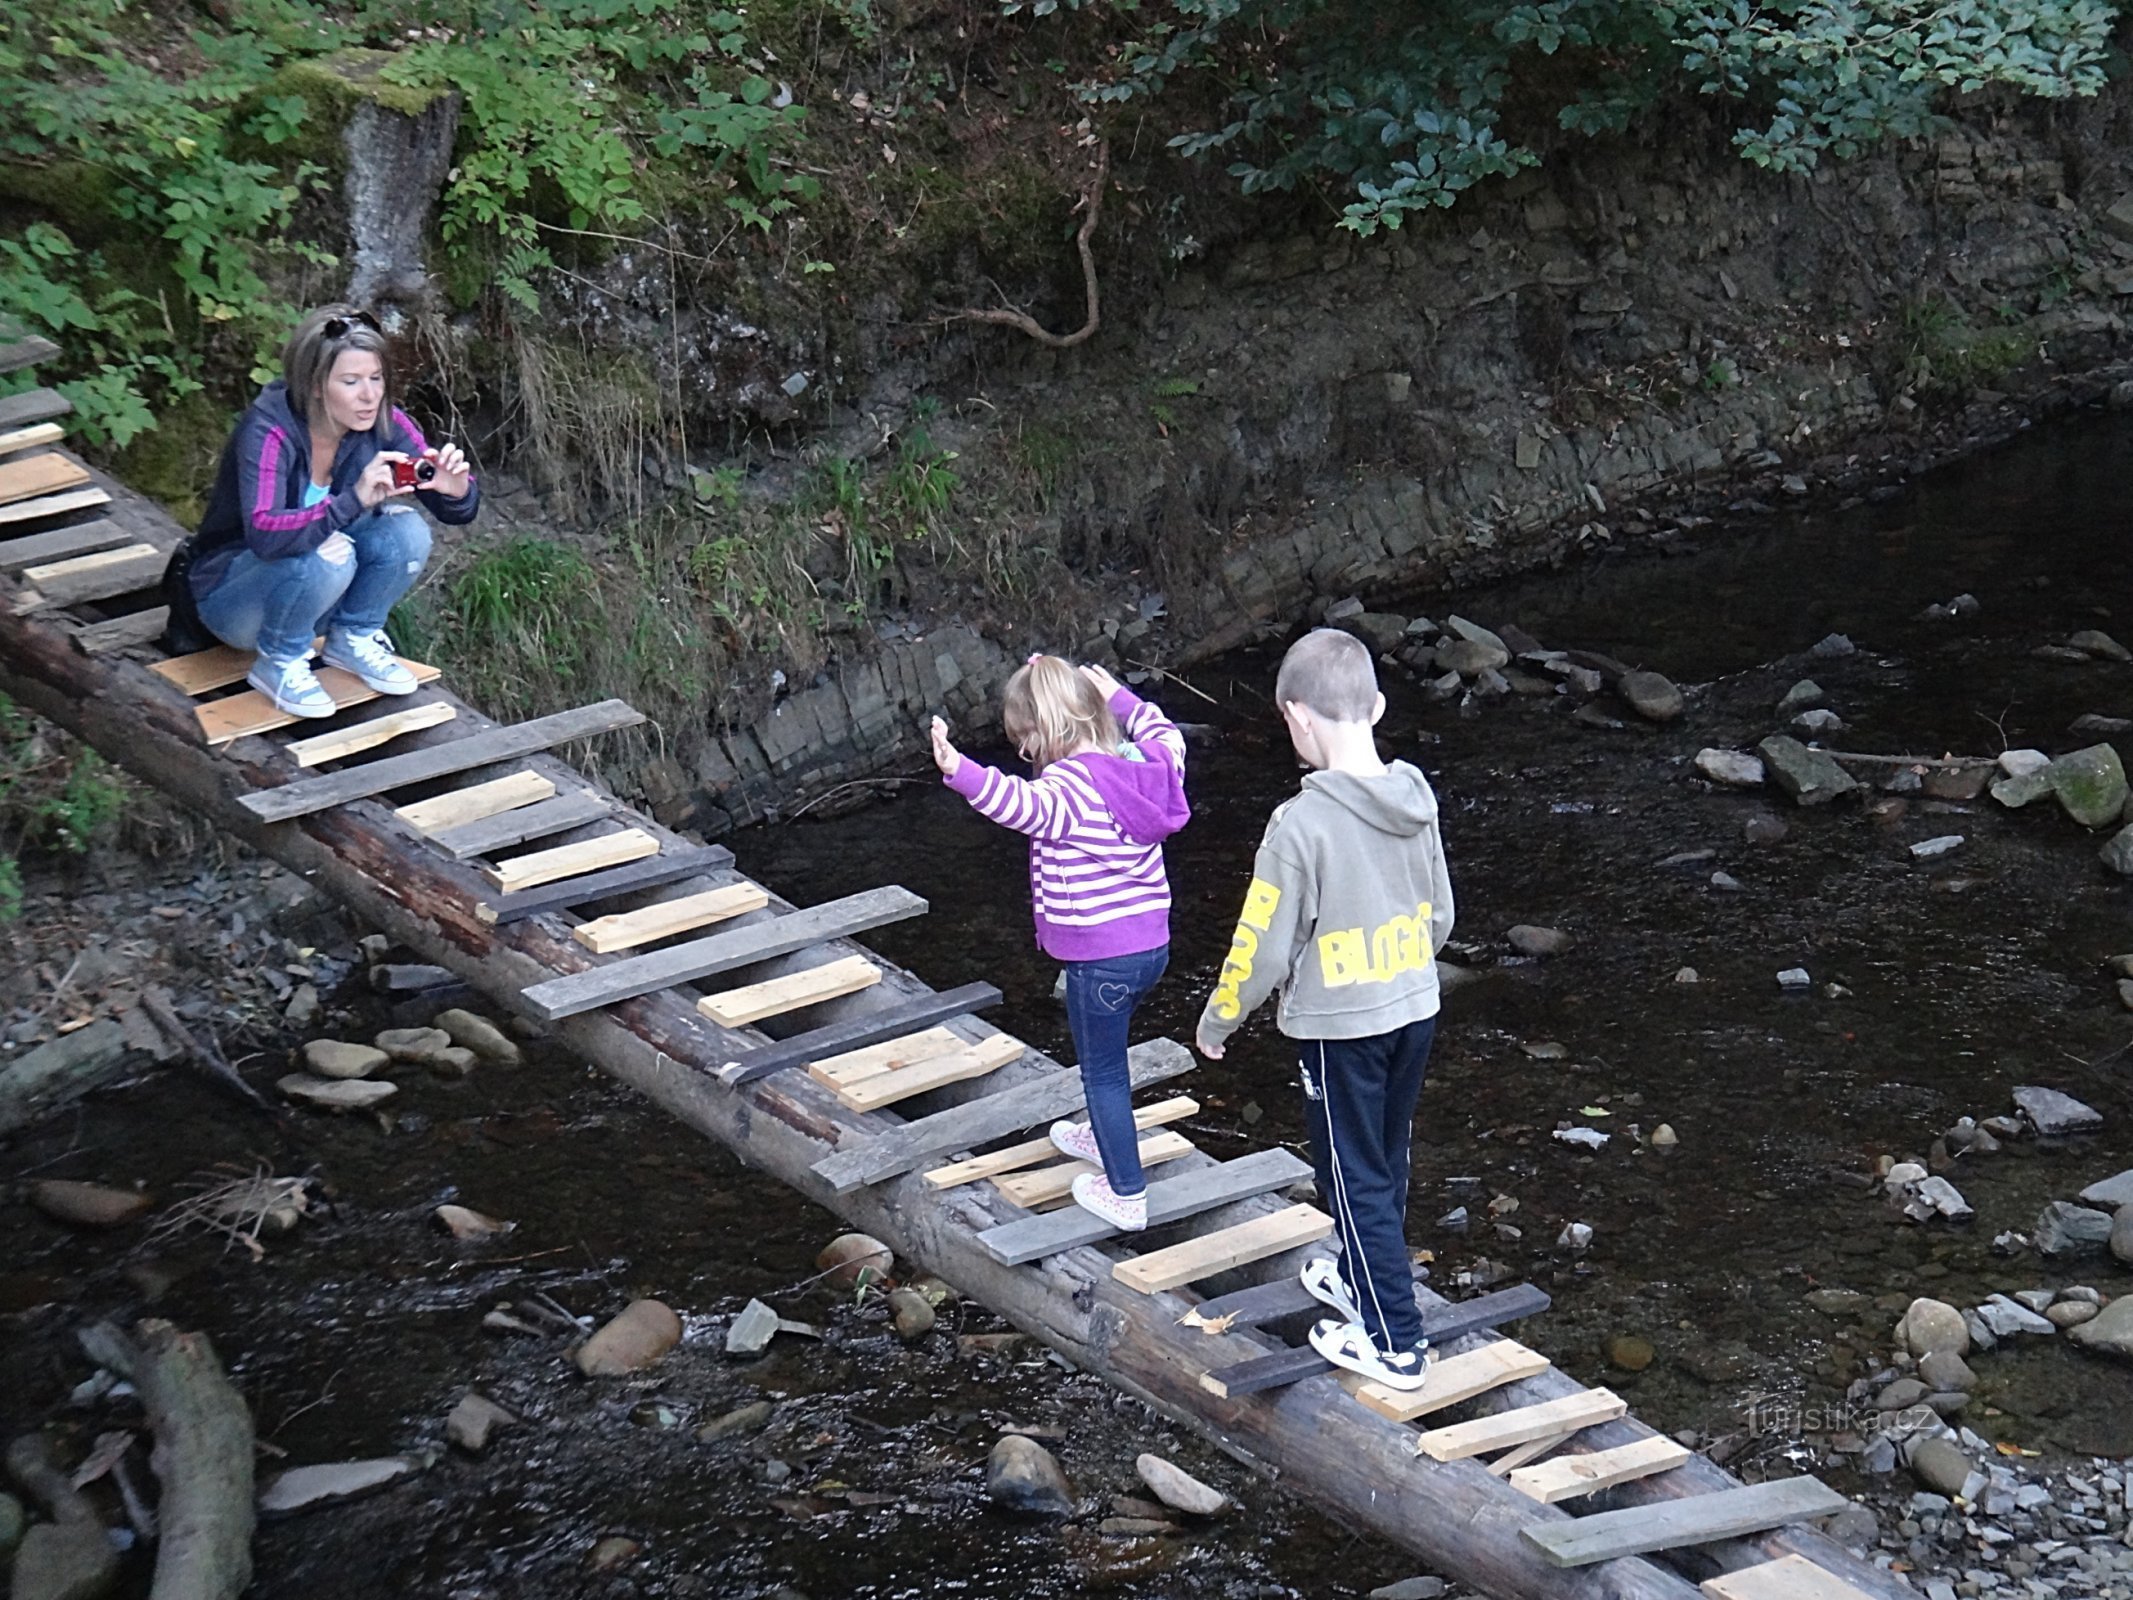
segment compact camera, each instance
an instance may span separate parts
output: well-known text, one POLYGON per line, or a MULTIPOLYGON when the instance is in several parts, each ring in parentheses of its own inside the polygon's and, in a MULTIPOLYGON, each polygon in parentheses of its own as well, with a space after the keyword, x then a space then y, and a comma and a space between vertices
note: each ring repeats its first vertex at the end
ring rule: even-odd
POLYGON ((428 485, 437 475, 437 467, 434 461, 426 459, 391 461, 392 479, 394 488, 408 488, 428 485))

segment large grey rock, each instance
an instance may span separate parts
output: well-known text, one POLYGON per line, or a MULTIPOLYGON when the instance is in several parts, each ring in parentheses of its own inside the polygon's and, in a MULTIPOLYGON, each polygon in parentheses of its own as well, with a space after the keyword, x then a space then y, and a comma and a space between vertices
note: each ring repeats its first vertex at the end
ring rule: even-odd
POLYGON ((119 1570, 119 1556, 104 1528, 93 1522, 72 1521, 59 1523, 41 1523, 29 1528, 16 1552, 12 1568, 11 1600, 101 1600, 115 1588, 119 1570))
POLYGON ((407 1028, 385 1030, 377 1035, 373 1041, 376 1048, 396 1062, 424 1065, 438 1065, 454 1047, 451 1036, 441 1028, 407 1028))
POLYGON ((2133 242, 2133 193, 2116 200, 2104 213, 2099 221, 2104 231, 2123 241, 2133 242))
POLYGON ((1438 1600, 1445 1594, 1445 1585, 1442 1579, 1429 1575, 1417 1575, 1370 1591, 1367 1600, 1438 1600))
POLYGON ((1918 1364, 1919 1377, 1934 1391, 1953 1391, 1968 1392, 1976 1386, 1977 1377, 1962 1356, 1951 1350, 1936 1350, 1923 1357, 1918 1364))
POLYGON ((384 1050, 370 1046, 332 1040, 321 1039, 307 1042, 302 1049, 303 1064, 313 1073, 324 1078, 338 1080, 364 1079, 388 1065, 391 1059, 384 1050))
POLYGON ((2114 1216, 2107 1247, 2114 1259, 2128 1266, 2133 1266, 2133 1204, 2120 1208, 2114 1216))
POLYGON ((1009 1509, 1033 1515, 1068 1516, 1075 1508, 1073 1489, 1057 1460, 1040 1444, 1024 1435, 1003 1435, 992 1451, 987 1463, 986 1488, 991 1500, 1009 1509))
POLYGON ((1685 709, 1685 699, 1680 689, 1660 673, 1639 670, 1625 674, 1616 685, 1617 694, 1640 716, 1649 721, 1663 723, 1678 719, 1685 709))
POLYGON ((2133 1294, 2121 1296, 2103 1309, 2095 1318, 2068 1331, 2067 1338, 2078 1348, 2133 1361, 2133 1294))
POLYGON ((1507 929, 1506 940, 1518 954, 1532 957, 1543 958, 1559 954, 1569 948, 1573 942, 1571 935, 1555 928, 1520 924, 1507 929))
POLYGON ((2120 662, 2133 661, 2133 652, 2103 631, 2095 629, 2082 629, 2070 636, 2066 642, 2069 647, 2095 658, 2120 662))
POLYGON ((2003 1294, 1994 1294, 1976 1308, 1978 1318, 1996 1339, 2004 1339, 2018 1333, 2045 1336, 2055 1333, 2056 1329, 2047 1319, 2003 1294))
POLYGON ((2106 1249, 2111 1238, 2113 1218, 2110 1213, 2062 1201, 2052 1201, 2044 1207, 2032 1229, 2034 1243, 2041 1253, 2051 1256, 2097 1253, 2106 1249))
POLYGON ((374 1492, 430 1465, 423 1457, 403 1455, 383 1458, 292 1468, 271 1479, 259 1492, 258 1509, 265 1516, 287 1515, 353 1499, 374 1492))
POLYGON ((2050 764, 2050 757, 2042 751, 2024 748, 2003 751, 1996 759, 1996 765, 2005 776, 2011 778, 2025 777, 2040 772, 2050 764))
POLYGON ((2117 832, 2100 849, 2099 858, 2106 867, 2122 876, 2133 877, 2133 824, 2128 824, 2117 832))
POLYGON ((1142 1481, 1166 1507, 1191 1515, 1209 1517, 1221 1515, 1231 1503, 1225 1495, 1173 1464, 1151 1453, 1143 1453, 1136 1460, 1136 1470, 1142 1481))
POLYGON ((287 1098, 325 1110, 344 1111, 367 1109, 393 1097, 398 1091, 396 1085, 388 1081, 372 1079, 328 1080, 305 1074, 288 1074, 277 1081, 276 1087, 287 1098))
POLYGON ((2019 809, 2045 797, 2053 792, 2049 762, 2045 766, 2010 775, 1991 784, 1989 792, 1995 801, 2012 809, 2019 809))
POLYGON ((1821 705, 1826 696, 1822 687, 1811 679, 1802 679, 1795 683, 1779 701, 1776 709, 1779 716, 1788 718, 1803 710, 1821 705))
POLYGON ((1754 755, 1743 751, 1705 747, 1695 755, 1694 765, 1699 774, 1713 782, 1727 787, 1748 789, 1762 786, 1766 776, 1763 762, 1754 755))
POLYGON ((2107 1210, 2116 1210, 2133 1205, 2133 1168, 2092 1184, 2080 1191, 2078 1197, 2083 1203, 2107 1210))
POLYGON ((1331 624, 1362 640, 1374 655, 1383 656, 1401 643, 1406 633, 1408 619, 1392 613, 1363 612, 1342 619, 1331 624))
POLYGON ((1829 755, 1811 750, 1790 736, 1774 735, 1765 739, 1756 747, 1771 781, 1792 799, 1804 806, 1823 804, 1860 787, 1829 755))
POLYGON ((2099 828, 2118 821, 2128 802, 2129 788, 2125 772, 2116 748, 2108 744, 2098 744, 2054 760, 2044 773, 2067 814, 2084 827, 2099 828))
POLYGON ((31 1181, 25 1193, 34 1207, 55 1220, 79 1227, 106 1228, 119 1227, 153 1210, 155 1197, 145 1192, 76 1180, 47 1178, 31 1181))
POLYGON ((640 1371, 656 1363, 680 1342, 683 1331, 679 1318, 667 1305, 655 1299, 643 1298, 631 1302, 625 1309, 588 1339, 575 1356, 577 1366, 588 1376, 619 1376, 640 1371))
POLYGON ((1498 633, 1455 614, 1447 617, 1446 624, 1447 631, 1461 638, 1504 652, 1505 660, 1509 660, 1513 653, 1508 642, 1498 633))
POLYGON ((1508 664, 1510 657, 1500 644, 1494 645, 1463 638, 1454 638, 1439 643, 1435 648, 1436 665, 1440 669, 1459 674, 1462 678, 1473 679, 1486 672, 1497 670, 1508 664))
POLYGON ((1971 1463, 1962 1450, 1945 1437, 1929 1437, 1918 1441, 1911 1450, 1909 1465, 1914 1476, 1928 1490, 1953 1498, 1960 1494, 1971 1473, 1971 1463))
POLYGON ((434 1026, 447 1034, 453 1044, 473 1051, 481 1060, 500 1065, 517 1065, 522 1058, 518 1044, 508 1038, 489 1020, 469 1011, 455 1008, 442 1012, 435 1018, 434 1026))
POLYGON ((1945 1177, 1935 1175, 1920 1181, 1916 1191, 1916 1199, 1931 1207, 1940 1216, 1952 1221, 1966 1220, 1974 1215, 1974 1210, 1955 1186, 1945 1177))
POLYGON ((2089 1106, 2059 1091, 2039 1086, 2018 1086, 2012 1097, 2017 1108, 2035 1129, 2040 1137, 2057 1137, 2102 1127, 2102 1115, 2089 1106))
POLYGON ((1938 1352, 1950 1353, 1959 1357, 1967 1353, 1972 1342, 1963 1315, 1947 1303, 1927 1297, 1914 1299, 1895 1329, 1897 1345, 1921 1359, 1938 1352))

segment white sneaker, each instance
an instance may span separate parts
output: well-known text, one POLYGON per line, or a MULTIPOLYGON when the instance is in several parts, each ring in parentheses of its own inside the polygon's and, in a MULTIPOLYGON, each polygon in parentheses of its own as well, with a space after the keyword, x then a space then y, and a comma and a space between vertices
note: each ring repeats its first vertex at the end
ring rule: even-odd
POLYGON ((327 718, 336 714, 338 707, 312 671, 307 655, 279 664, 264 655, 258 655, 247 675, 247 684, 268 697, 276 709, 286 714, 304 718, 327 718))
POLYGON ((1123 1198, 1114 1193, 1106 1176, 1099 1172, 1078 1175, 1072 1182, 1072 1196, 1075 1202, 1115 1228, 1130 1232, 1143 1231, 1147 1226, 1147 1204, 1146 1193, 1123 1198))
POLYGON ((1091 1126, 1066 1120, 1053 1122, 1050 1129, 1050 1139, 1055 1148, 1068 1157, 1101 1165, 1101 1154, 1091 1126))
POLYGON ((1329 1362, 1394 1390, 1411 1391, 1422 1388, 1427 1380, 1426 1341, 1393 1357, 1378 1350, 1360 1323, 1326 1319, 1313 1326, 1308 1337, 1313 1350, 1329 1362))
POLYGON ((1342 1322, 1361 1323, 1360 1306, 1341 1274, 1337 1260, 1331 1257, 1317 1255, 1304 1263, 1299 1275, 1302 1286, 1311 1296, 1337 1313, 1342 1322))
POLYGON ((376 693, 396 696, 414 693, 420 686, 414 675, 391 651, 389 639, 382 630, 364 632, 336 629, 329 633, 320 657, 323 664, 351 672, 376 693))

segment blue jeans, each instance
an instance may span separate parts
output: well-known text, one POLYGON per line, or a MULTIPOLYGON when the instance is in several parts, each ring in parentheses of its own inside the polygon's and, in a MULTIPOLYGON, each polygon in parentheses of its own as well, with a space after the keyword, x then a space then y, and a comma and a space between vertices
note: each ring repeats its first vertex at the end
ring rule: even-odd
POLYGON ((308 654, 316 636, 330 628, 369 633, 383 628, 392 606, 410 589, 428 560, 431 543, 430 529, 420 514, 405 506, 389 505, 372 509, 343 531, 354 548, 353 559, 336 564, 318 553, 268 560, 241 549, 212 588, 195 601, 202 623, 227 646, 254 650, 271 661, 286 662, 308 654))
POLYGON ((1148 951, 1106 959, 1065 963, 1067 1022, 1076 1044, 1090 1122, 1113 1192, 1129 1197, 1146 1189, 1131 1102, 1131 1086, 1127 1055, 1129 1025, 1135 1008, 1166 971, 1170 952, 1167 945, 1148 951))

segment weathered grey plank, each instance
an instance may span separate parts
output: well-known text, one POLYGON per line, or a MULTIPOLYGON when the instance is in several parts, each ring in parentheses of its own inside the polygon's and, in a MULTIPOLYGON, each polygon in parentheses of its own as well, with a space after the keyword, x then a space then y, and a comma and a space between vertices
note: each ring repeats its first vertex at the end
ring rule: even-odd
MULTIPOLYGON (((1312 1176, 1311 1167, 1289 1150, 1276 1148, 1261 1151, 1148 1184, 1147 1194, 1149 1227, 1161 1226, 1219 1206, 1275 1190, 1312 1176)), ((980 1232, 978 1242, 994 1259, 1011 1266, 1112 1237, 1118 1230, 1079 1206, 1072 1206, 1005 1224, 980 1232)))
POLYGON ((925 913, 928 902, 900 886, 873 889, 779 917, 768 918, 648 954, 628 958, 532 986, 522 996, 538 1017, 551 1021, 658 990, 791 953, 834 939, 925 913))
POLYGON ((0 572, 18 572, 23 569, 76 556, 120 547, 136 542, 136 536, 107 517, 90 522, 0 542, 0 572))
POLYGON ((622 701, 613 699, 525 722, 486 730, 427 748, 244 795, 238 803, 267 822, 286 821, 349 802, 643 722, 643 715, 622 701))
POLYGON ((612 814, 612 804, 605 796, 585 789, 507 811, 429 835, 432 843, 456 859, 464 860, 597 821, 612 814))
MULTIPOLYGON (((1041 1079, 997 1092, 906 1124, 865 1143, 824 1158, 810 1169, 839 1193, 886 1181, 947 1152, 972 1148, 1071 1113, 1085 1104, 1078 1071, 1059 1071, 1041 1079)), ((1127 1054, 1132 1087, 1139 1088, 1181 1075, 1195 1065, 1191 1052, 1170 1039, 1156 1039, 1131 1048, 1127 1054)))
POLYGON ((1801 1476, 1524 1527, 1521 1535, 1557 1567, 1577 1567, 1605 1560, 1743 1536, 1826 1516, 1847 1507, 1850 1501, 1814 1477, 1801 1476))
POLYGON ((111 599, 158 586, 169 558, 169 552, 148 547, 136 555, 102 564, 81 572, 55 574, 30 580, 46 607, 63 607, 86 601, 111 599))
MULTIPOLYGON (((1251 1327, 1321 1308, 1321 1303, 1307 1292, 1295 1274, 1285 1274, 1280 1278, 1212 1299, 1195 1306, 1195 1315, 1205 1322, 1221 1321, 1228 1328, 1251 1327)), ((1419 1285, 1429 1280, 1428 1267, 1418 1264, 1413 1269, 1414 1282, 1419 1285)))
POLYGON ((501 926, 535 915, 610 898, 707 874, 732 862, 732 851, 723 845, 666 852, 604 871, 582 875, 479 903, 476 911, 483 922, 501 926))
MULTIPOLYGON (((1424 1306, 1424 1336, 1435 1345, 1546 1310, 1551 1303, 1549 1295, 1533 1286, 1521 1284, 1446 1306, 1424 1306)), ((1287 1385, 1334 1370, 1332 1365, 1307 1345, 1273 1352, 1204 1374, 1199 1382, 1207 1391, 1229 1398, 1287 1385)))
POLYGON ((777 1071, 897 1039, 1000 1003, 1003 996, 992 984, 979 982, 942 993, 915 997, 743 1053, 719 1069, 718 1076, 731 1086, 747 1083, 777 1071))
POLYGON ((74 632, 73 641, 80 652, 93 656, 135 645, 143 645, 159 639, 167 629, 169 621, 169 607, 156 606, 83 627, 74 632))
POLYGON ((68 415, 73 409, 70 401, 56 391, 40 388, 0 398, 0 432, 68 415))
POLYGON ((0 345, 0 373, 7 373, 54 359, 61 353, 60 346, 39 335, 30 335, 0 345))

